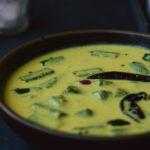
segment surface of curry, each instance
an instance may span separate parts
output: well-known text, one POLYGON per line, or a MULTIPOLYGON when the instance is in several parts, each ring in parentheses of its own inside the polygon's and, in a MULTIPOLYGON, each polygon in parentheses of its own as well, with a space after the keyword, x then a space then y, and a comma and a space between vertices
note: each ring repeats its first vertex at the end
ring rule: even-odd
POLYGON ((146 82, 123 80, 91 79, 87 79, 88 76, 103 72, 110 72, 115 71, 146 75, 149 76, 150 74, 149 50, 145 48, 136 46, 113 44, 98 44, 94 45, 89 45, 72 47, 51 52, 32 60, 16 70, 10 77, 7 82, 5 89, 4 98, 7 105, 16 113, 22 117, 41 125, 56 130, 76 134, 103 136, 116 136, 121 135, 123 136, 150 132, 150 82, 146 82), (131 104, 129 100, 123 101, 125 97, 131 94, 136 94, 144 91, 147 94, 145 100, 141 100, 134 102, 135 104, 131 108, 131 104), (144 115, 144 118, 140 118, 136 113, 138 106, 144 115), (121 101, 124 104, 121 108, 121 101), (130 111, 128 115, 124 113, 130 111))

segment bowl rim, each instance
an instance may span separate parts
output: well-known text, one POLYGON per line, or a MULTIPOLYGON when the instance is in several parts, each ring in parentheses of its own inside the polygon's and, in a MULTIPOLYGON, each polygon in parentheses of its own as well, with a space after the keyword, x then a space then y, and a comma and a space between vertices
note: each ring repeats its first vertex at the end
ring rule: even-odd
MULTIPOLYGON (((4 103, 2 99, 0 99, 0 110, 13 119, 19 123, 24 125, 34 130, 38 131, 42 133, 56 136, 63 137, 75 140, 97 141, 99 142, 102 141, 115 141, 134 140, 144 138, 150 138, 150 133, 144 133, 132 135, 122 136, 103 136, 85 135, 79 135, 70 133, 62 132, 64 131, 59 131, 41 126, 37 124, 27 120, 20 116, 14 112, 4 103)), ((91 29, 87 30, 77 30, 64 32, 46 35, 47 36, 42 36, 33 40, 27 42, 18 46, 9 52, 4 56, 0 59, 0 68, 7 59, 8 58, 13 54, 25 47, 27 47, 30 45, 32 45, 43 41, 43 40, 56 38, 57 37, 73 35, 95 33, 103 33, 116 34, 132 36, 138 36, 143 37, 150 38, 150 34, 139 32, 123 30, 102 29, 101 29, 91 29)))

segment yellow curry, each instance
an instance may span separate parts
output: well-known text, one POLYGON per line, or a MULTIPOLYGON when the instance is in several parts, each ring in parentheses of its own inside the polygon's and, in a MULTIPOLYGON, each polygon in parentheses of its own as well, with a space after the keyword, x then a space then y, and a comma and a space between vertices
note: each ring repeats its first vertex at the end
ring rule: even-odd
POLYGON ((107 136, 121 136, 145 133, 150 131, 150 83, 149 79, 150 71, 150 53, 148 49, 141 47, 128 45, 112 44, 96 44, 94 45, 77 46, 54 51, 36 58, 20 67, 12 74, 8 80, 5 88, 4 97, 7 105, 16 113, 22 117, 47 128, 69 133, 86 135, 107 136))

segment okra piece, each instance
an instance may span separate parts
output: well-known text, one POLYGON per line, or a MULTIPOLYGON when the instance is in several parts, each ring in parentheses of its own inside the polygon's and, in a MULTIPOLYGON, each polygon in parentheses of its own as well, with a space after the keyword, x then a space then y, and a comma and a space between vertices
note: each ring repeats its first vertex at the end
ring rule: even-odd
POLYGON ((34 103, 31 105, 31 109, 37 111, 44 111, 42 110, 46 111, 49 110, 49 107, 41 103, 34 103))
POLYGON ((145 54, 142 59, 146 61, 150 61, 150 54, 146 53, 145 54))
POLYGON ((95 82, 96 85, 101 86, 105 86, 113 84, 113 82, 111 81, 109 81, 101 79, 100 80, 95 82))
POLYGON ((60 125, 61 127, 62 123, 60 119, 58 120, 55 119, 57 118, 50 118, 48 121, 47 118, 49 117, 48 114, 32 113, 34 114, 30 115, 27 119, 32 122, 46 127, 48 128, 52 127, 50 128, 57 129, 60 125))
POLYGON ((25 95, 24 98, 29 100, 33 98, 35 96, 33 95, 25 95))
POLYGON ((43 89, 40 87, 31 87, 30 89, 30 93, 31 92, 37 91, 43 89))
POLYGON ((93 111, 92 110, 87 108, 88 109, 85 109, 75 113, 76 116, 79 117, 89 117, 93 116, 93 111))
POLYGON ((53 96, 51 97, 47 100, 49 104, 50 103, 52 105, 59 107, 60 106, 66 101, 64 97, 65 96, 53 96))
POLYGON ((76 94, 80 94, 81 93, 80 89, 75 86, 70 86, 72 85, 68 86, 67 89, 62 93, 64 94, 71 93, 76 94))
POLYGON ((84 77, 88 76, 99 73, 103 72, 104 71, 100 68, 90 68, 88 69, 76 71, 73 72, 74 75, 80 77, 84 77))
POLYGON ((129 94, 127 91, 121 88, 117 88, 115 95, 115 97, 123 97, 129 94))
MULTIPOLYGON (((40 118, 39 114, 36 114, 34 113, 28 117, 28 120, 38 124, 40 125, 44 125, 42 123, 41 116, 40 118)), ((43 118, 43 117, 42 116, 42 118, 43 118)))
POLYGON ((129 125, 131 123, 127 121, 122 119, 114 119, 116 120, 111 120, 106 123, 113 126, 120 126, 129 125))
POLYGON ((37 80, 38 79, 46 76, 55 72, 51 69, 49 68, 43 68, 45 69, 38 70, 34 72, 30 71, 28 74, 21 77, 19 78, 23 81, 28 82, 33 80, 37 80))
POLYGON ((129 66, 135 71, 142 74, 148 74, 149 72, 142 63, 138 62, 132 62, 128 64, 130 65, 129 66))
POLYGON ((98 98, 99 99, 104 101, 107 100, 112 93, 109 91, 103 90, 99 90, 101 91, 96 91, 92 93, 92 94, 98 98))
POLYGON ((79 135, 84 135, 89 133, 89 130, 85 128, 80 127, 82 128, 74 128, 72 129, 72 133, 78 134, 79 135))
POLYGON ((14 93, 19 94, 24 94, 34 91, 41 90, 41 88, 39 87, 33 87, 29 88, 17 88, 13 90, 14 93))
POLYGON ((94 51, 90 51, 92 57, 93 56, 99 56, 113 58, 117 58, 119 54, 120 53, 114 52, 112 52, 100 50, 92 50, 94 51))
POLYGON ((51 79, 46 81, 46 82, 40 84, 40 87, 45 88, 49 88, 53 86, 57 81, 57 78, 55 77, 51 79))
POLYGON ((72 128, 72 133, 78 134, 82 134, 80 135, 84 134, 88 134, 90 130, 95 129, 104 128, 104 126, 102 125, 91 125, 93 126, 88 126, 78 127, 72 128))
POLYGON ((68 115, 66 113, 60 110, 54 109, 55 108, 51 108, 46 105, 39 103, 34 103, 34 105, 33 103, 31 107, 33 111, 34 110, 40 112, 44 112, 42 111, 47 112, 49 112, 50 115, 55 118, 59 118, 68 115))
POLYGON ((27 82, 39 79, 51 74, 55 72, 51 69, 49 68, 45 68, 34 72, 32 72, 19 78, 22 79, 20 80, 27 82))
POLYGON ((40 61, 40 63, 44 66, 51 64, 55 64, 60 62, 64 60, 64 57, 63 56, 60 56, 56 57, 51 57, 47 59, 40 61))
POLYGON ((121 136, 126 135, 128 131, 129 131, 127 127, 126 126, 124 127, 116 127, 110 130, 109 133, 110 136, 121 136))
POLYGON ((52 117, 56 118, 60 118, 63 117, 68 115, 64 112, 56 109, 50 108, 49 110, 52 117))

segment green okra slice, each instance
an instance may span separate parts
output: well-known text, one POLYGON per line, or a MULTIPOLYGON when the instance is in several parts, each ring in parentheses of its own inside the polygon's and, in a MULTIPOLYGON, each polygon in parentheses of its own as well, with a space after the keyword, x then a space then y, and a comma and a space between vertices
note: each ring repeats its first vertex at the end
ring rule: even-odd
POLYGON ((89 76, 95 74, 101 73, 104 71, 100 68, 90 68, 88 69, 76 71, 73 72, 73 74, 79 77, 84 77, 89 76))
POLYGON ((144 74, 148 74, 149 72, 142 63, 138 62, 133 62, 129 63, 129 66, 134 70, 139 73, 144 74))
POLYGON ((36 96, 32 95, 24 95, 23 99, 24 98, 30 100, 36 96))
POLYGON ((32 72, 26 75, 20 77, 21 80, 27 82, 39 79, 46 76, 51 74, 55 72, 51 69, 49 68, 45 68, 34 72, 32 72))
POLYGON ((64 60, 64 57, 63 56, 60 56, 56 57, 51 57, 47 59, 40 61, 40 63, 44 66, 51 64, 59 63, 60 62, 64 60))
POLYGON ((39 124, 43 123, 40 121, 40 119, 39 115, 35 114, 33 114, 31 115, 27 118, 30 122, 31 121, 39 124))
POLYGON ((34 103, 33 105, 32 103, 31 109, 35 111, 42 112, 40 113, 45 113, 49 112, 50 115, 55 118, 60 118, 67 115, 66 113, 60 110, 59 110, 52 108, 51 108, 44 104, 40 103, 34 103))
POLYGON ((105 127, 102 125, 92 125, 90 126, 76 127, 72 128, 72 133, 79 134, 88 134, 91 130, 96 129, 102 129, 105 127))
POLYGON ((12 90, 14 93, 19 94, 24 94, 34 91, 41 90, 41 88, 39 87, 33 87, 29 88, 17 88, 12 90))
POLYGON ((64 94, 71 93, 76 94, 80 94, 81 92, 81 90, 75 86, 69 85, 71 86, 66 87, 68 88, 62 93, 64 94))
POLYGON ((33 113, 33 114, 28 117, 27 120, 28 120, 34 123, 44 126, 49 128, 50 127, 54 129, 57 129, 60 125, 61 127, 62 123, 60 119, 59 120, 57 119, 56 121, 56 118, 50 118, 48 121, 49 116, 46 114, 33 113))
POLYGON ((58 80, 57 77, 55 77, 51 79, 46 81, 45 82, 40 84, 40 87, 45 88, 49 88, 53 86, 57 81, 58 80))
POLYGON ((37 111, 45 111, 49 110, 49 107, 44 104, 40 103, 34 103, 31 105, 31 109, 37 111))
POLYGON ((92 93, 92 94, 98 98, 98 99, 103 100, 107 100, 112 93, 109 91, 103 90, 99 90, 101 91, 96 91, 92 93))
POLYGON ((59 95, 61 96, 54 96, 50 97, 47 101, 48 103, 54 106, 58 106, 56 107, 62 106, 63 103, 66 102, 66 101, 64 97, 65 96, 59 95))
POLYGON ((99 86, 105 86, 113 84, 113 82, 111 81, 109 81, 101 79, 95 82, 95 84, 99 86))
POLYGON ((93 56, 100 56, 104 57, 117 58, 119 54, 120 53, 114 52, 112 52, 100 50, 92 50, 94 51, 90 51, 92 57, 93 56))
POLYGON ((146 61, 150 61, 150 54, 146 53, 145 54, 142 59, 146 61))
POLYGON ((93 116, 93 111, 92 110, 87 108, 88 109, 85 109, 75 113, 75 116, 80 117, 89 117, 93 116))
POLYGON ((129 132, 129 128, 125 127, 116 127, 110 130, 109 131, 109 135, 112 136, 121 136, 125 135, 129 132))
POLYGON ((121 88, 117 88, 115 95, 115 97, 123 97, 129 94, 127 91, 121 88))
POLYGON ((89 132, 89 130, 85 128, 72 128, 72 133, 82 135, 88 134, 89 132))
POLYGON ((51 114, 51 116, 53 116, 55 118, 60 118, 64 116, 66 116, 68 115, 64 112, 53 108, 49 108, 51 109, 49 110, 51 114))

